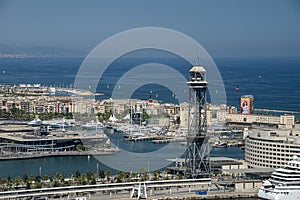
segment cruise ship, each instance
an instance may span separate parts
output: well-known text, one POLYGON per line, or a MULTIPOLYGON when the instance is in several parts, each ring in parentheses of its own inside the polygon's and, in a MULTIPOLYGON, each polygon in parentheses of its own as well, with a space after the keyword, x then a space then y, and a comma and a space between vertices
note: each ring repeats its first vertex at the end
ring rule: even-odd
POLYGON ((272 200, 291 200, 300 199, 300 161, 298 157, 293 155, 293 159, 287 163, 285 167, 276 169, 272 174, 271 178, 269 180, 265 180, 262 185, 258 193, 258 197, 261 199, 272 200))

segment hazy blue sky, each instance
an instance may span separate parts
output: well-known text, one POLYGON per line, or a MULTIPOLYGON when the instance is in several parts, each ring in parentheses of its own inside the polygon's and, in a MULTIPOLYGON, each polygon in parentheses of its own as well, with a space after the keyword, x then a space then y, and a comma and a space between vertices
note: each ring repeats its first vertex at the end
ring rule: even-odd
POLYGON ((173 29, 187 34, 203 45, 212 56, 262 56, 266 55, 287 56, 300 55, 300 1, 294 0, 220 0, 194 1, 184 0, 180 1, 170 0, 153 0, 149 1, 135 0, 109 0, 105 1, 67 0, 6 0, 0 0, 0 44, 16 46, 48 46, 61 47, 81 50, 88 52, 100 42, 113 34, 133 28, 148 26, 155 26, 173 29))

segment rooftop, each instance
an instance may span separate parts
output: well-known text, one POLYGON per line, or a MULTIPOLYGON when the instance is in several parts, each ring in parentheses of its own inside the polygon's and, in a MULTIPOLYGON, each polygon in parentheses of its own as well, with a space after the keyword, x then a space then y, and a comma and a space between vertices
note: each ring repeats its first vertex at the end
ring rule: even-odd
POLYGON ((205 72, 206 72, 206 71, 203 66, 199 65, 195 65, 197 66, 193 66, 189 72, 198 72, 200 73, 203 72, 201 73, 205 72))

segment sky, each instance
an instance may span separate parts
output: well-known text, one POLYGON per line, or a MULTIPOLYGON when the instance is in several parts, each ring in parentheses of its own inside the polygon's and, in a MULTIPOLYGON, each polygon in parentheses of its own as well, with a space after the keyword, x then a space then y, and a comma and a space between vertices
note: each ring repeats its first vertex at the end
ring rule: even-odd
POLYGON ((162 27, 179 31, 191 37, 197 41, 214 57, 228 56, 232 57, 237 56, 249 57, 254 56, 300 56, 300 2, 296 0, 197 0, 153 0, 149 1, 133 0, 62 0, 0 0, 0 44, 25 47, 40 46, 59 47, 89 52, 100 42, 113 35, 129 29, 141 27, 162 27))

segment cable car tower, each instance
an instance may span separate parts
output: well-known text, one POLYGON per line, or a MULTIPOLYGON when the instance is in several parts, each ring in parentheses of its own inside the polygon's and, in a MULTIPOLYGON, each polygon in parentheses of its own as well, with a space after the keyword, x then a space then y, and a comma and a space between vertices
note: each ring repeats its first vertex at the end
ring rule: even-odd
POLYGON ((210 161, 210 147, 208 142, 209 138, 207 134, 207 126, 206 103, 206 92, 208 84, 206 80, 206 71, 203 66, 199 65, 199 58, 196 63, 189 72, 190 78, 187 84, 189 88, 189 113, 188 126, 187 145, 185 163, 185 178, 195 178, 210 177, 211 170, 210 161))

